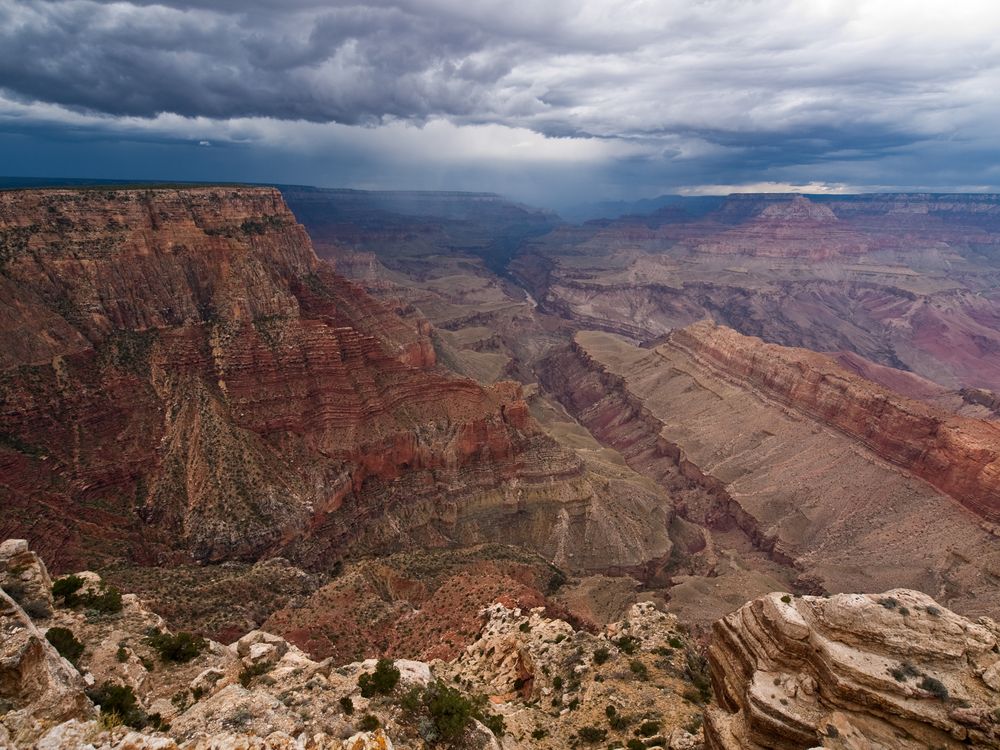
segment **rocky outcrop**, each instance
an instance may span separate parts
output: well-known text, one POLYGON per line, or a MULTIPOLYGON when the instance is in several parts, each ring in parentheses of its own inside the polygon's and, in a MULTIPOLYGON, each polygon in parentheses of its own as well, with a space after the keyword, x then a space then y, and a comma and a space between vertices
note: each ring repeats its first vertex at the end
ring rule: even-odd
POLYGON ((596 505, 615 504, 615 493, 591 478, 579 457, 559 447, 534 424, 518 387, 506 382, 487 387, 437 370, 427 324, 403 320, 315 257, 308 237, 275 190, 260 188, 159 189, 10 191, 0 194, 0 323, 0 502, 12 510, 0 519, 0 533, 29 538, 59 569, 122 557, 149 564, 258 558, 279 553, 315 567, 350 552, 495 539, 498 532, 565 564, 636 565, 666 553, 665 538, 637 540, 632 531, 655 507, 621 513, 591 512, 596 505), (614 553, 573 558, 608 536, 628 542, 606 545, 614 553), (574 550, 572 539, 591 539, 574 550))
POLYGON ((28 613, 33 617, 47 617, 51 615, 53 606, 52 583, 44 563, 39 556, 29 549, 28 541, 21 539, 8 539, 0 545, 0 587, 9 595, 28 613))
MULTIPOLYGON (((3 618, 4 639, 0 655, 1 740, 14 746, 45 750, 89 747, 99 750, 388 750, 394 746, 419 750, 445 746, 490 750, 530 748, 553 750, 602 737, 620 742, 636 733, 652 746, 691 750, 701 747, 699 707, 709 694, 705 661, 674 618, 647 602, 633 606, 625 618, 596 634, 576 629, 536 608, 528 611, 494 602, 478 613, 474 626, 478 637, 452 659, 427 662, 403 659, 344 662, 316 660, 279 636, 258 629, 247 633, 228 646, 172 632, 134 594, 123 594, 120 608, 97 613, 61 600, 48 624, 68 630, 79 645, 71 663, 59 658, 25 613, 3 595, 14 624, 3 618)), ((88 585, 101 583, 93 573, 82 573, 88 585)))
POLYGON ((85 684, 82 677, 70 663, 61 657, 26 613, 3 589, 0 593, 0 733, 0 745, 7 736, 15 747, 28 747, 54 724, 76 718, 88 718, 96 714, 84 692, 85 684))
POLYGON ((705 737, 712 750, 803 750, 820 746, 833 749, 892 748, 1000 748, 1000 664, 998 624, 984 617, 976 623, 950 612, 922 593, 898 588, 882 594, 842 594, 829 597, 797 597, 775 593, 749 603, 716 624, 709 653, 712 681, 719 704, 706 710, 705 737))

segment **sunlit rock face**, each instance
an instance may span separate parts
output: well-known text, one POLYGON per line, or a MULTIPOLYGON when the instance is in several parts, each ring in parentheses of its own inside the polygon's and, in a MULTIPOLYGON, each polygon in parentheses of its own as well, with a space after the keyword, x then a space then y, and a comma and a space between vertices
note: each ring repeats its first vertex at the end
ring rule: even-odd
POLYGON ((882 594, 841 594, 826 598, 773 594, 749 603, 715 625, 709 657, 717 704, 706 711, 705 737, 710 750, 730 750, 830 748, 994 748, 1000 746, 1000 655, 996 651, 1000 631, 995 622, 984 617, 975 623, 940 606, 928 595, 898 588, 882 594))

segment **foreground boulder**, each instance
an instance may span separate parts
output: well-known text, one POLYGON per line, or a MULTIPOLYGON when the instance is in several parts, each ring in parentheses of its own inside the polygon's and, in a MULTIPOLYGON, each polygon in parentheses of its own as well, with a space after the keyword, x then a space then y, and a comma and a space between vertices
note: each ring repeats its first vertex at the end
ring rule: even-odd
POLYGON ((52 613, 53 599, 51 590, 52 582, 44 563, 38 555, 29 549, 28 542, 22 539, 9 539, 0 544, 0 587, 5 591, 32 617, 49 617, 52 613))
POLYGON ((17 747, 31 745, 50 725, 73 718, 91 718, 97 714, 84 692, 84 680, 70 663, 61 657, 23 610, 4 590, 0 590, 0 747, 5 747, 5 740, 17 747))
POLYGON ((1000 627, 987 617, 974 622, 948 611, 925 594, 898 588, 881 595, 841 594, 829 597, 796 597, 774 593, 751 602, 716 623, 709 655, 712 680, 719 705, 706 709, 705 736, 708 748, 717 750, 804 749, 817 747, 859 750, 866 748, 1000 748, 1000 627))

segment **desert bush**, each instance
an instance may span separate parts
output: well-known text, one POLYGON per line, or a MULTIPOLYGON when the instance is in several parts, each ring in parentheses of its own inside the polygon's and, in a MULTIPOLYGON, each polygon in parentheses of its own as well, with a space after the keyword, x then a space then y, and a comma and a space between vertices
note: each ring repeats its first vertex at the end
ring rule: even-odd
POLYGON ((358 728, 362 731, 373 731, 381 726, 378 718, 371 714, 366 714, 358 721, 358 728))
POLYGON ((610 657, 610 650, 606 647, 602 646, 595 649, 593 656, 593 660, 596 665, 601 665, 607 662, 610 657))
POLYGON ((591 744, 604 741, 607 737, 607 732, 606 730, 591 726, 583 726, 578 731, 578 736, 581 741, 591 744))
POLYGON ((393 661, 389 659, 379 659, 373 674, 363 673, 358 677, 358 684, 361 689, 362 697, 370 698, 376 694, 387 695, 393 691, 400 679, 400 672, 394 665, 393 661))
POLYGON ((156 650, 163 661, 181 663, 190 661, 200 654, 208 644, 202 637, 183 631, 173 635, 166 633, 156 633, 147 637, 146 642, 156 650))
POLYGON ((52 594, 55 599, 62 599, 66 606, 74 606, 77 602, 76 592, 84 585, 83 579, 75 575, 68 575, 54 581, 52 587, 52 594))
POLYGON ((139 705, 135 695, 131 687, 114 683, 105 682, 99 688, 88 691, 88 696, 94 703, 100 707, 102 717, 106 717, 109 724, 122 723, 137 729, 143 728, 148 722, 148 717, 139 705))
POLYGON ((62 627, 52 627, 46 631, 45 636, 48 641, 57 651, 62 656, 76 666, 78 661, 84 650, 84 645, 76 639, 73 633, 69 629, 62 627))

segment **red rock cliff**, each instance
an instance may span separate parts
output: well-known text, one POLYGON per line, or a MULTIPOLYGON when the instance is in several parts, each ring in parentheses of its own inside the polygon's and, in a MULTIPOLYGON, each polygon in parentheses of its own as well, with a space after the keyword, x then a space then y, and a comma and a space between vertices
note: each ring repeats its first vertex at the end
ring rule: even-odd
MULTIPOLYGON (((220 188, 16 191, 0 193, 0 473, 0 535, 27 537, 60 568, 123 556, 155 562, 188 555, 208 560, 281 552, 315 563, 357 546, 486 538, 504 525, 496 518, 536 500, 547 506, 587 497, 579 459, 555 446, 530 419, 518 388, 508 383, 489 388, 437 371, 426 329, 415 329, 315 258, 308 237, 273 188, 220 188)), ((526 528, 520 541, 540 549, 555 543, 541 529, 526 528)))
POLYGON ((1000 523, 1000 427, 991 422, 955 416, 901 396, 856 375, 836 364, 830 357, 805 350, 774 345, 704 321, 670 334, 669 343, 687 350, 693 356, 731 376, 746 380, 772 397, 854 437, 883 458, 907 469, 991 522, 1000 523))

